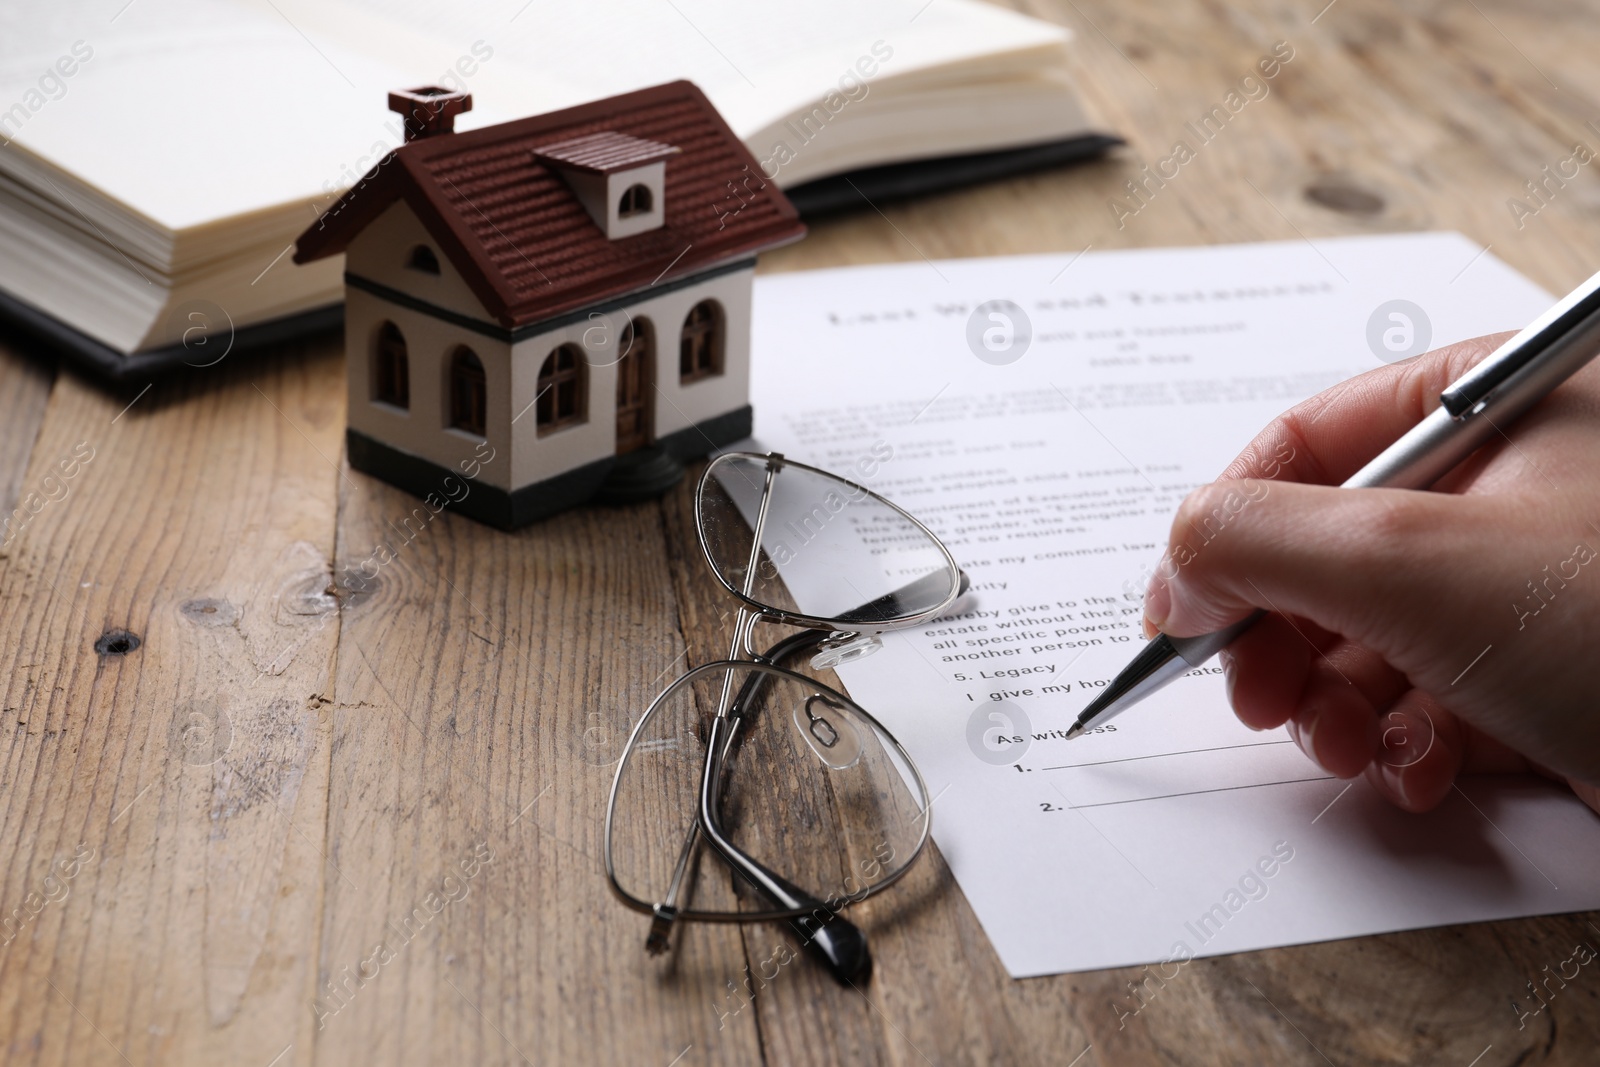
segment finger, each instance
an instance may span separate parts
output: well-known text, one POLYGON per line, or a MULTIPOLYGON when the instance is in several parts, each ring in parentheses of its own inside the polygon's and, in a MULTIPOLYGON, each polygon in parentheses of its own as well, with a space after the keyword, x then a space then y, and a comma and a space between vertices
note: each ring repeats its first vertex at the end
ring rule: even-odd
POLYGON ((1491 736, 1452 715, 1427 694, 1414 690, 1407 693, 1381 718, 1380 751, 1365 774, 1369 782, 1390 801, 1405 810, 1418 813, 1430 810, 1443 801, 1461 774, 1498 774, 1536 772, 1567 784, 1580 800, 1600 815, 1600 787, 1548 771, 1491 736))
MULTIPOLYGON (((1325 652, 1344 641, 1342 636, 1322 627, 1312 620, 1304 617, 1287 618, 1283 616, 1276 616, 1281 621, 1286 621, 1295 632, 1317 652, 1325 652)), ((1153 639, 1161 632, 1147 617, 1142 620, 1143 631, 1147 639, 1153 639)), ((1237 639, 1230 648, 1238 648, 1237 639)), ((1251 629, 1260 628, 1259 624, 1251 629)))
POLYGON ((1568 779, 1568 783, 1578 797, 1600 815, 1600 788, 1574 779, 1568 779))
POLYGON ((1352 689, 1319 688, 1317 695, 1286 724, 1290 737, 1305 755, 1320 767, 1338 778, 1347 779, 1358 776, 1371 764, 1376 744, 1371 706, 1352 689))
POLYGON ((1173 522, 1171 560, 1154 574, 1144 600, 1146 617, 1157 629, 1174 636, 1190 636, 1219 630, 1258 609, 1305 619, 1379 653, 1404 671, 1412 663, 1428 660, 1418 642, 1469 644, 1467 629, 1484 620, 1481 608, 1472 603, 1473 585, 1458 580, 1461 573, 1481 572, 1481 530, 1507 528, 1522 520, 1504 514, 1508 505, 1496 498, 1378 489, 1348 490, 1294 483, 1217 482, 1189 494, 1173 522))
POLYGON ((1585 787, 1534 763, 1520 753, 1444 709, 1430 694, 1410 689, 1380 719, 1380 749, 1367 776, 1384 795, 1403 809, 1415 812, 1430 810, 1445 798, 1461 774, 1510 774, 1534 772, 1571 785, 1581 798, 1585 787))
POLYGON ((1467 752, 1464 757, 1461 773, 1510 773, 1531 771, 1541 776, 1568 786, 1583 803, 1600 813, 1600 787, 1577 778, 1562 774, 1525 756, 1467 722, 1461 721, 1460 728, 1467 739, 1467 752))
POLYGON ((1297 634, 1310 645, 1316 652, 1325 654, 1345 641, 1343 636, 1322 627, 1312 620, 1302 616, 1292 616, 1289 620, 1297 634))
POLYGON ((1379 721, 1383 713, 1411 686, 1407 680, 1377 655, 1348 641, 1319 656, 1318 665, 1310 673, 1293 713, 1291 733, 1307 756, 1339 777, 1352 777, 1364 770, 1380 749, 1379 721))
POLYGON ((1442 389, 1512 336, 1508 333, 1461 342, 1406 361, 1361 374, 1297 405, 1267 425, 1222 474, 1223 479, 1263 478, 1318 484, 1340 484, 1439 405, 1442 389))
POLYGON ((1367 778, 1389 801, 1410 812, 1424 812, 1436 807, 1448 794, 1466 764, 1467 736, 1462 724, 1429 695, 1413 688, 1402 695, 1380 719, 1379 750, 1367 772, 1367 778))
POLYGON ((1314 649, 1295 629, 1293 624, 1282 616, 1268 615, 1238 638, 1220 654, 1229 701, 1239 719, 1253 730, 1267 730, 1282 726, 1294 713, 1309 675, 1314 649))
POLYGON ((1222 656, 1231 704, 1241 720, 1254 729, 1271 729, 1282 725, 1298 712, 1311 684, 1355 685, 1374 709, 1384 709, 1410 684, 1378 655, 1299 620, 1270 614, 1233 642, 1222 656), (1331 669, 1312 675, 1312 660, 1322 660, 1331 669))
POLYGON ((1377 712, 1385 710, 1411 686, 1408 680, 1379 655, 1353 642, 1340 638, 1336 638, 1325 647, 1316 651, 1315 656, 1327 666, 1328 670, 1317 677, 1327 679, 1327 683, 1355 687, 1377 712))
POLYGON ((1320 766, 1342 779, 1355 777, 1368 767, 1378 749, 1379 739, 1376 725, 1378 710, 1372 699, 1329 659, 1324 657, 1313 662, 1306 684, 1288 724, 1290 735, 1305 754, 1320 766))

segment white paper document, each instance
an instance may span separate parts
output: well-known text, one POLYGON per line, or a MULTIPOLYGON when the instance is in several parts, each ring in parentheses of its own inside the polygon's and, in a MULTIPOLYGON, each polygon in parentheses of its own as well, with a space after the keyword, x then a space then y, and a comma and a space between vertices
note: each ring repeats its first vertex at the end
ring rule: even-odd
POLYGON ((895 733, 917 761, 934 797, 933 836, 1013 977, 1166 961, 1409 928, 1600 907, 1600 819, 1558 786, 1525 777, 1469 778, 1432 814, 1394 811, 1363 782, 1335 780, 1299 753, 1284 731, 1254 733, 1233 717, 1215 664, 1177 682, 1097 733, 1066 743, 1074 717, 1140 647, 1141 593, 1166 541, 1173 511, 1189 489, 1213 479, 1262 426, 1291 404, 1382 362, 1473 336, 1521 327, 1552 303, 1549 295, 1458 234, 1424 234, 1221 247, 926 262, 758 277, 753 388, 758 444, 862 481, 920 518, 945 540, 974 583, 955 616, 886 637, 883 650, 839 671, 853 697, 895 733))

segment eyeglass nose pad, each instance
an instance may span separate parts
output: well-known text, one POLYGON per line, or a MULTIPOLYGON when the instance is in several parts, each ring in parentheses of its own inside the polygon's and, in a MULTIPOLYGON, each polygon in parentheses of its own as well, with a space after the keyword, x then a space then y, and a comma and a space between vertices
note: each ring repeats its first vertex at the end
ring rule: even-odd
POLYGON ((835 668, 840 665, 869 655, 882 648, 882 640, 875 634, 860 634, 848 632, 841 632, 830 636, 822 642, 817 653, 810 660, 811 668, 821 670, 835 668))
POLYGON ((855 765, 861 755, 863 746, 859 733, 839 705, 820 693, 814 693, 796 703, 792 713, 793 722, 806 744, 823 763, 834 770, 846 770, 855 765))

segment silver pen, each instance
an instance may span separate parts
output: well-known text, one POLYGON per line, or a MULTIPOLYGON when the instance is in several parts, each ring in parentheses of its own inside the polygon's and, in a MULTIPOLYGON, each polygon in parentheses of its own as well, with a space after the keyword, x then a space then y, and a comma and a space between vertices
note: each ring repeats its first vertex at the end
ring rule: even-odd
MULTIPOLYGON (((1345 482, 1340 488, 1386 488, 1425 489, 1509 426, 1600 352, 1600 274, 1596 274, 1445 389, 1435 410, 1345 482)), ((1221 631, 1179 639, 1160 634, 1152 639, 1081 714, 1066 735, 1069 740, 1105 722, 1214 656, 1266 613, 1260 610, 1221 631)))

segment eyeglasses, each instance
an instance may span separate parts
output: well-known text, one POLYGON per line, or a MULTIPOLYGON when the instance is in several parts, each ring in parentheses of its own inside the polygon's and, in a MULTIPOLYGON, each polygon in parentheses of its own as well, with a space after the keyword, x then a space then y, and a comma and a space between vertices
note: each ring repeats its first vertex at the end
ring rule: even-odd
POLYGON ((777 454, 727 453, 708 465, 696 492, 697 535, 711 573, 740 603, 727 659, 692 668, 651 702, 629 737, 612 785, 605 827, 605 867, 611 887, 625 905, 652 916, 645 948, 654 955, 667 951, 675 922, 790 921, 805 950, 843 982, 859 982, 871 972, 866 937, 838 912, 890 887, 907 872, 928 841, 930 802, 924 781, 904 747, 872 715, 816 675, 876 650, 881 631, 935 618, 964 593, 967 582, 950 552, 922 522, 864 486, 777 454), (757 628, 765 623, 804 627, 758 651, 757 628))

